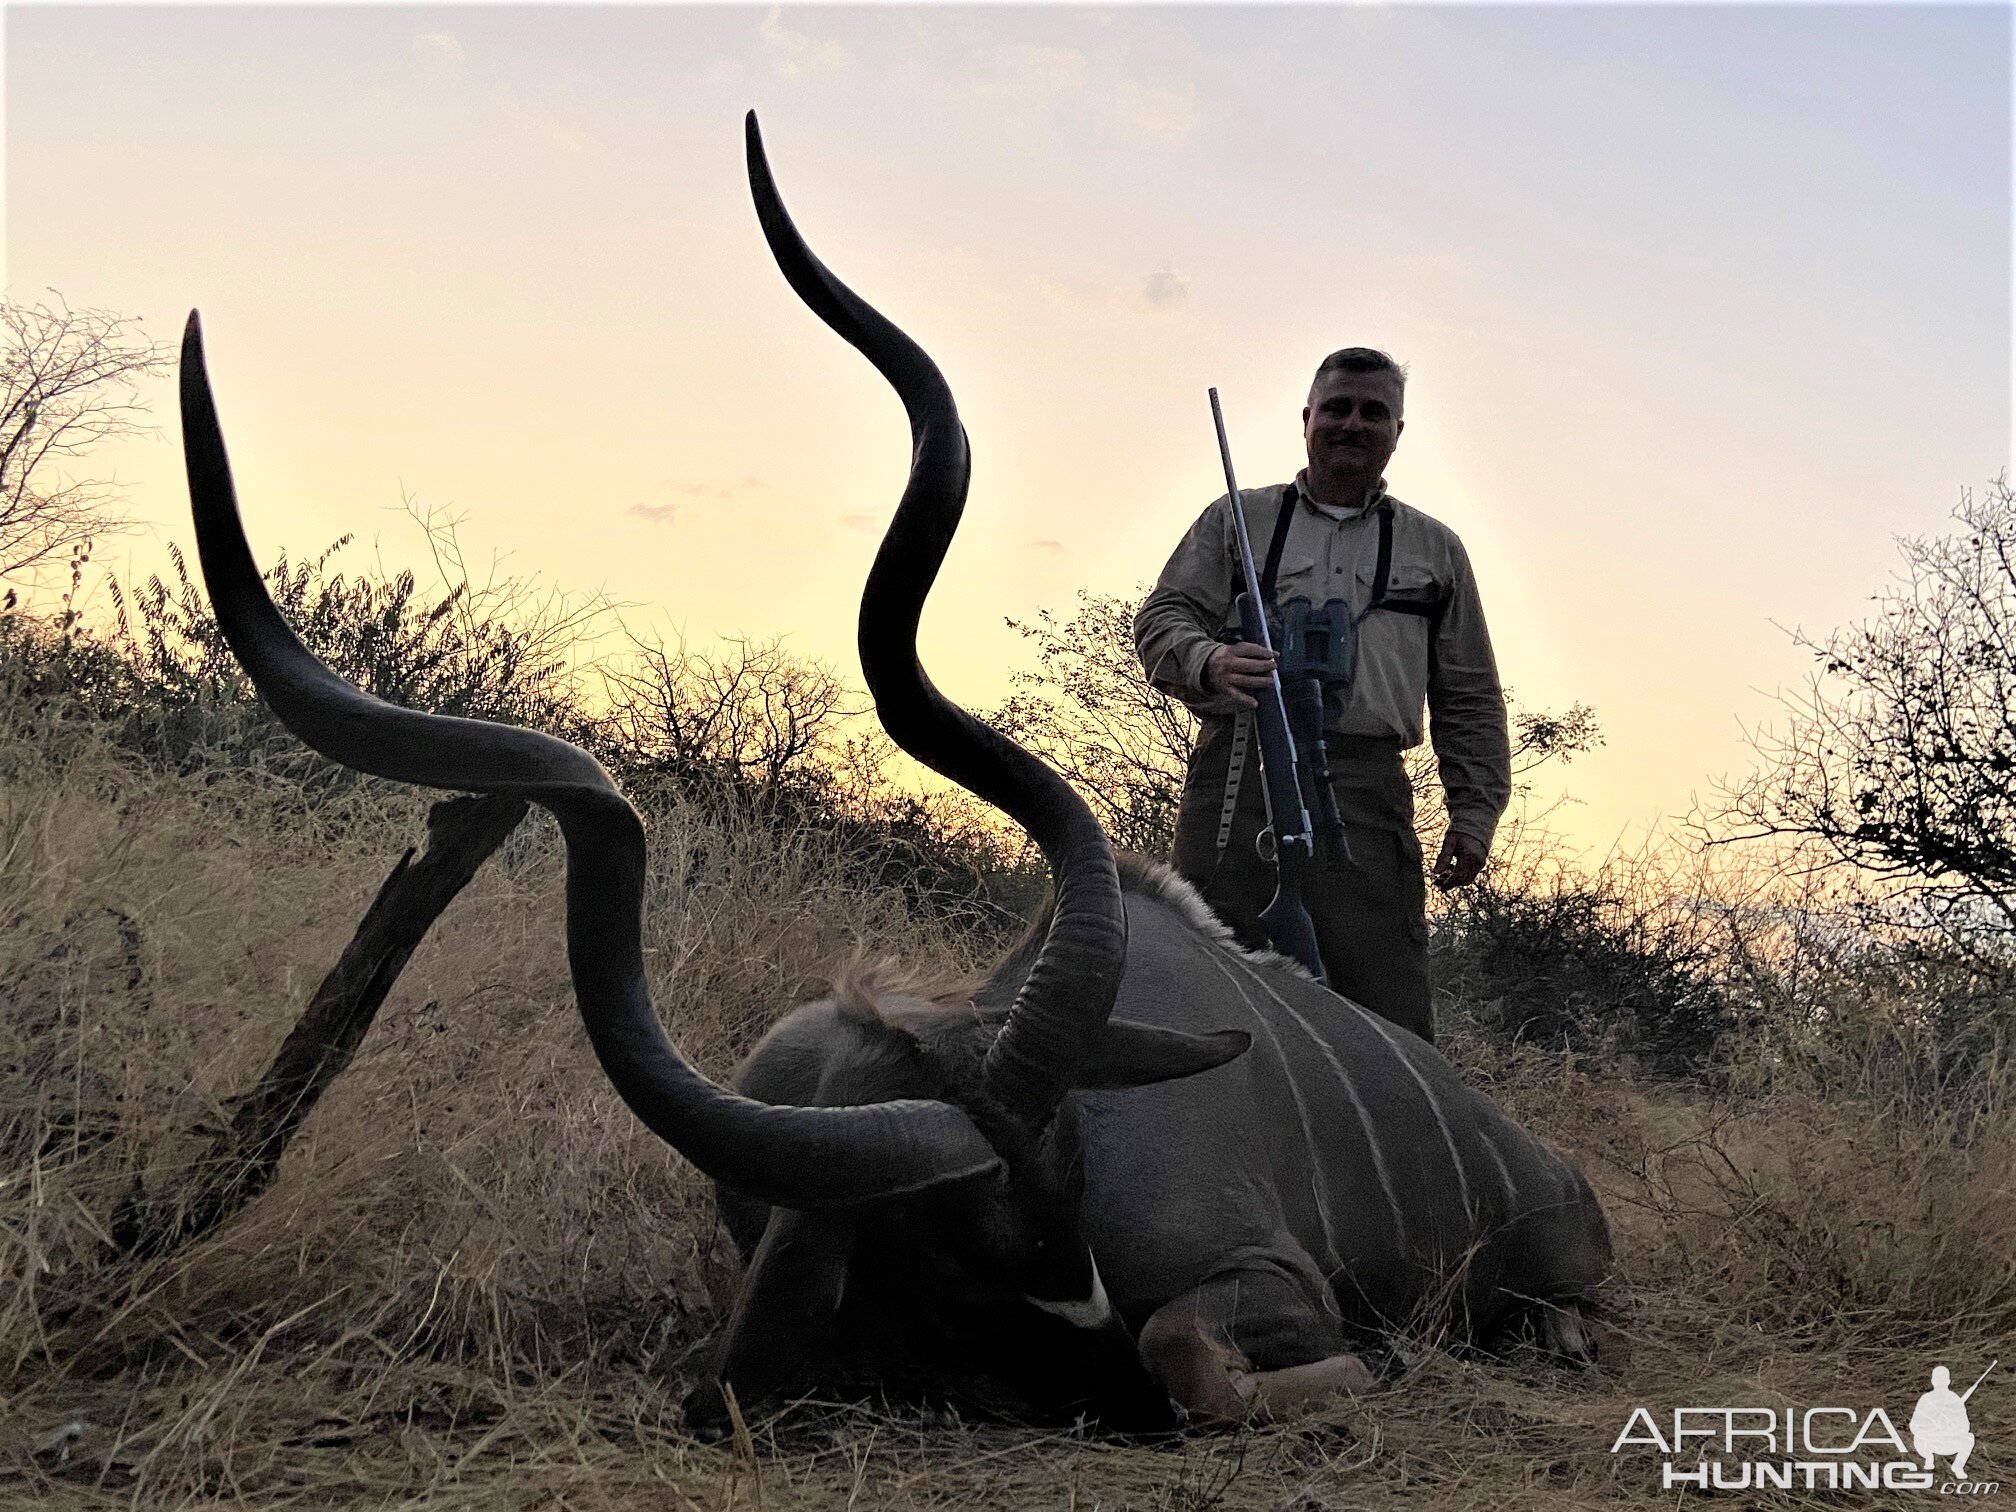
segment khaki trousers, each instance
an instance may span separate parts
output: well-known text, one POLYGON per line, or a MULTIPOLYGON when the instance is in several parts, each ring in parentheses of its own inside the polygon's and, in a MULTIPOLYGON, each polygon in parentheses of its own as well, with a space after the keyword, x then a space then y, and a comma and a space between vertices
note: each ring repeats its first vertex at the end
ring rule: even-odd
MULTIPOLYGON (((1413 797, 1402 763, 1399 741, 1334 735, 1329 738, 1330 770, 1352 856, 1347 862, 1324 843, 1313 774, 1302 761, 1305 799, 1318 829, 1317 858, 1304 894, 1331 989, 1432 1043, 1423 857, 1413 825, 1413 797)), ((1250 738, 1230 835, 1222 852, 1217 847, 1233 732, 1231 717, 1207 719, 1190 762, 1178 815, 1173 863, 1246 945, 1259 949, 1271 945, 1257 916, 1272 898, 1278 881, 1274 865, 1256 851, 1256 838, 1267 823, 1257 732, 1250 738)))

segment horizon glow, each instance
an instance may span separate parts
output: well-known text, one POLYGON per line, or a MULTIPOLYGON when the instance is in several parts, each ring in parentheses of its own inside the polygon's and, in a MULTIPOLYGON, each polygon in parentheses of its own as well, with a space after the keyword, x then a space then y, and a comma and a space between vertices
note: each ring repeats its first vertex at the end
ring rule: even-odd
MULTIPOLYGON (((1373 344, 1409 363, 1408 430, 1389 476, 1394 492, 1456 528, 1476 563, 1505 681, 1525 709, 1595 706, 1607 744, 1540 784, 1577 800, 1553 824, 1589 850, 1632 844, 1745 759, 1742 735, 1811 664, 1780 626, 1824 629, 1860 618, 1895 566, 1894 536, 1942 532, 1955 501, 2009 463, 2011 17, 2003 7, 842 8, 12 8, 7 23, 7 293, 133 311, 163 340, 199 305, 250 533, 262 562, 376 534, 387 564, 424 566, 425 541, 384 514, 406 495, 461 516, 471 557, 654 608, 639 621, 713 639, 774 636, 853 675, 853 603, 908 462, 902 414, 880 379, 797 302, 768 261, 742 181, 741 112, 755 105, 786 201, 817 254, 934 355, 957 393, 976 453, 968 515, 925 620, 923 654, 941 688, 973 708, 997 702, 1027 654, 1006 623, 1146 584, 1219 483, 1204 388, 1220 387, 1242 482, 1278 482, 1300 466, 1299 405, 1315 360, 1338 345, 1373 344)), ((188 532, 167 382, 149 395, 162 433, 106 452, 151 534, 101 544, 100 562, 145 577, 188 532)))

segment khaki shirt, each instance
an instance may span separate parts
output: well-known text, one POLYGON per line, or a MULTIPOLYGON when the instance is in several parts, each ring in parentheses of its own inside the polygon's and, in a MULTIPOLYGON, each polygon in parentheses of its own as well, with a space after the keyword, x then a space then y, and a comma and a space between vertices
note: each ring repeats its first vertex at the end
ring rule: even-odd
MULTIPOLYGON (((1425 703, 1452 829, 1489 845, 1512 792, 1506 706, 1470 563, 1458 536, 1445 525, 1385 494, 1393 510, 1393 543, 1386 602, 1436 605, 1435 617, 1381 609, 1363 619, 1355 685, 1326 693, 1326 729, 1345 735, 1396 737, 1404 749, 1421 744, 1425 703)), ((1238 549, 1228 501, 1223 495, 1206 509, 1176 548, 1135 620, 1136 649, 1152 683, 1203 716, 1234 714, 1240 707, 1232 698, 1206 690, 1202 669, 1215 646, 1237 637, 1238 549)), ((1315 604, 1344 597, 1358 613, 1370 600, 1376 567, 1378 526, 1373 509, 1339 521, 1321 512, 1306 498, 1297 479, 1297 513, 1287 536, 1275 584, 1276 603, 1302 596, 1315 604)), ((1258 573, 1264 564, 1284 490, 1279 486, 1240 490, 1258 573)))

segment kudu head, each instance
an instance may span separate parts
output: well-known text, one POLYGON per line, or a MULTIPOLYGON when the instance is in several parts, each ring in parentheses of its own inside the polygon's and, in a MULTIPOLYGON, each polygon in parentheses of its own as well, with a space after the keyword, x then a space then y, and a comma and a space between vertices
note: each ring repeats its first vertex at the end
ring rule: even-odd
MULTIPOLYGON (((1078 1225, 1079 1171, 1071 1086, 1138 1084, 1206 1069, 1241 1053, 1245 1035, 1191 1036, 1108 1021, 1125 954, 1125 918, 1112 850, 1090 811, 1048 767, 938 694, 916 660, 917 620, 963 510, 970 458, 948 386, 920 348, 832 276, 798 237, 772 182, 752 112, 747 124, 750 178, 764 232, 786 279, 811 308, 882 371, 904 402, 914 436, 911 476, 865 587, 858 632, 863 669, 882 723, 897 745, 1005 812, 1028 831, 1052 869, 1054 903, 1013 1003, 1002 1013, 919 1019, 834 1011, 860 1043, 815 1095, 780 1104, 725 1088, 690 1066, 664 1032, 649 997, 641 947, 644 824, 594 758, 560 739, 516 727, 405 710, 360 693, 319 663, 290 630, 269 597, 243 533, 195 313, 184 332, 180 382, 185 455, 202 569, 222 633, 276 715, 309 746, 353 769, 436 788, 522 795, 556 815, 567 852, 567 947, 578 1006, 598 1061, 635 1115, 719 1184, 726 1200, 767 1209, 762 1236, 718 1355, 728 1380, 766 1387, 794 1329, 809 1336, 840 1315, 846 1296, 894 1287, 913 1313, 952 1333, 1014 1326, 1014 1318, 1058 1324, 1078 1342, 1078 1358, 1057 1368, 1091 1372, 1088 1405, 1123 1426, 1158 1427, 1168 1408, 1106 1300, 1078 1225)), ((717 1415, 720 1393, 701 1390, 693 1406, 703 1423, 717 1415)))
MULTIPOLYGON (((1046 1414, 1087 1414, 1120 1431, 1154 1431, 1174 1426, 1169 1400, 1145 1373, 1133 1335, 1111 1304, 1081 1229, 1084 1184, 1078 1105, 1066 1094, 1039 1120, 1007 1111, 988 1087, 984 1067, 1007 1017, 1001 1008, 919 1000, 870 988, 802 1007, 772 1030, 748 1061, 740 1085, 755 1096, 845 1105, 905 1098, 940 1100, 966 1109, 1002 1158, 999 1172, 910 1197, 808 1213, 767 1206, 723 1189, 721 1209, 750 1263, 739 1298, 687 1409, 696 1426, 720 1431, 728 1421, 724 1382, 744 1401, 808 1390, 863 1371, 886 1385, 907 1373, 941 1385, 948 1377, 988 1376, 1046 1414)), ((1110 1018, 1069 1072, 1069 1090, 1136 1087, 1206 1071, 1239 1055, 1249 1042, 1242 1032, 1196 1035, 1110 1018)), ((1013 983, 1027 960, 1017 958, 994 979, 1013 983)), ((1046 934, 1039 926, 1021 955, 1033 955, 1046 934)))

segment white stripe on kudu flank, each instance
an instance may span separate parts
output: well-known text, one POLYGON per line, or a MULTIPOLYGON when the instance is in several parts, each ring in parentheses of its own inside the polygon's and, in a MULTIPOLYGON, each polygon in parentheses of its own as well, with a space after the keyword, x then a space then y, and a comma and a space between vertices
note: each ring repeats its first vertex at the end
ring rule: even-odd
POLYGON ((1478 1136, 1491 1156, 1501 1176, 1505 1188, 1509 1209, 1508 1218, 1517 1218, 1519 1211, 1517 1188, 1506 1161, 1485 1128, 1479 1127, 1478 1136))
POLYGON ((1405 1046, 1375 1014, 1361 1009, 1367 1022, 1385 1041, 1396 1057, 1407 1070, 1426 1097, 1449 1153, 1456 1175, 1464 1211, 1473 1232, 1477 1222, 1477 1211, 1470 1184, 1457 1142, 1438 1096, 1414 1063, 1405 1046))
MULTIPOLYGON (((1398 1199, 1376 1127, 1352 1079, 1326 1039, 1245 958, 1231 957, 1244 974, 1256 982, 1317 1046, 1346 1093, 1360 1121, 1376 1176, 1391 1210, 1397 1249, 1404 1257, 1409 1251, 1409 1241, 1404 1211, 1398 1199)), ((1301 1110, 1312 1153, 1319 1148, 1305 1109, 1301 1110)), ((1262 1023, 1266 1023, 1241 988, 1241 997, 1262 1023)), ((1330 1233, 1326 1211, 1324 1218, 1327 1239, 1330 1233)), ((1300 1090, 1296 1090, 1298 1109, 1302 1108, 1300 1090)), ((1269 1029, 1278 1053, 1281 1045, 1269 1029)), ((1283 1052, 1284 1071, 1291 1065, 1283 1052)), ((1212 952, 1214 960, 1223 956, 1224 952, 1212 952)), ((1295 1084, 1290 1070, 1289 1075, 1291 1087, 1295 1084)))
POLYGON ((1292 1071, 1292 1067, 1272 1024, 1253 1002, 1239 981, 1225 965, 1223 952, 1206 946, 1201 952, 1223 973, 1239 995, 1241 1002, 1274 1047, 1305 1134, 1305 1143, 1310 1152, 1312 1168, 1311 1190, 1327 1250, 1327 1271, 1334 1272, 1344 1267, 1337 1244, 1322 1172, 1321 1148, 1312 1125, 1305 1099, 1292 1071))

